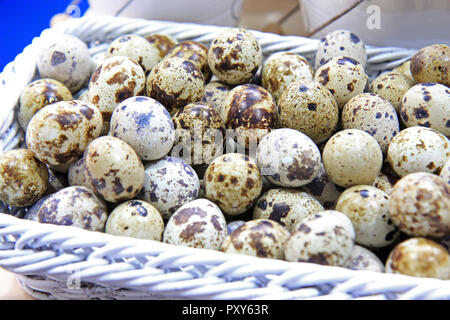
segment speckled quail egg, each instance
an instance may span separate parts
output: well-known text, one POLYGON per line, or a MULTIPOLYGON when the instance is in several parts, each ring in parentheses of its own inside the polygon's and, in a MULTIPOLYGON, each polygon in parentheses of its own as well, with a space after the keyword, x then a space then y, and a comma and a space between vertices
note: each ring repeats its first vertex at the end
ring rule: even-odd
POLYGON ((230 91, 225 100, 224 104, 222 117, 224 120, 227 129, 235 129, 237 137, 237 142, 241 145, 249 148, 253 141, 256 144, 265 135, 277 126, 277 116, 278 112, 277 107, 273 98, 267 90, 260 86, 252 84, 244 84, 235 87, 230 91))
POLYGON ((306 217, 324 210, 323 206, 313 196, 295 189, 280 189, 276 188, 268 191, 259 198, 253 210, 253 219, 269 219, 277 222, 284 226, 289 230, 291 230, 292 226, 306 217))
POLYGON ((228 153, 214 159, 208 167, 205 173, 204 180, 206 197, 218 205, 224 213, 231 215, 236 215, 241 214, 250 209, 260 194, 262 189, 262 184, 261 173, 256 163, 246 155, 235 153, 228 153))
POLYGON ((103 232, 108 214, 105 204, 97 197, 92 190, 81 186, 70 186, 59 191, 49 196, 41 205, 36 214, 35 220, 41 223, 45 223, 78 227, 87 230, 103 232))
POLYGON ((151 34, 145 37, 145 38, 148 42, 152 44, 158 49, 160 57, 164 58, 167 53, 168 53, 170 49, 178 43, 178 40, 169 35, 161 34, 157 33, 155 34, 151 34))
POLYGON ((131 146, 122 140, 111 136, 103 136, 92 141, 86 149, 83 157, 84 163, 85 173, 88 179, 88 183, 92 185, 95 191, 103 197, 107 201, 115 203, 132 199, 141 191, 144 181, 144 167, 139 157, 131 146))
POLYGON ((370 92, 376 94, 389 102, 393 106, 397 113, 400 113, 402 99, 405 93, 414 85, 414 81, 413 81, 399 72, 388 72, 380 75, 371 82, 370 87, 370 92))
POLYGON ((418 237, 406 240, 397 245, 390 253, 386 262, 385 267, 386 272, 389 273, 401 274, 416 277, 435 278, 445 280, 450 280, 450 256, 445 249, 445 248, 431 240, 418 237))
POLYGON ((228 235, 232 233, 235 230, 244 224, 245 224, 246 221, 242 220, 236 220, 232 221, 231 220, 228 224, 227 222, 227 233, 228 235))
MULTIPOLYGON (((175 143, 177 150, 182 148, 182 158, 189 164, 200 165, 209 164, 215 157, 217 153, 222 154, 223 148, 223 143, 225 135, 225 126, 221 117, 215 109, 206 104, 201 102, 191 103, 182 108, 175 113, 172 119, 175 130, 175 143)), ((174 147, 172 151, 172 155, 176 152, 174 147)))
POLYGON ((384 154, 387 152, 388 146, 393 137, 399 133, 400 129, 399 121, 395 109, 388 101, 373 93, 362 93, 352 98, 347 102, 342 111, 341 118, 343 129, 357 129, 365 131, 376 139, 380 146, 384 154))
POLYGON ((210 68, 213 73, 219 80, 228 84, 235 85, 247 83, 256 73, 262 63, 262 50, 258 41, 251 32, 241 28, 229 28, 219 33, 212 41, 208 53, 208 63, 210 68))
POLYGON ((30 205, 39 200, 44 194, 48 186, 48 170, 44 163, 35 158, 33 152, 27 149, 15 149, 6 152, 0 155, 0 200, 4 201, 6 204, 21 207, 30 205))
POLYGON ((333 135, 326 144, 322 154, 324 167, 331 180, 336 184, 343 187, 348 187, 361 184, 370 185, 378 175, 381 170, 383 162, 383 158, 381 149, 376 139, 364 131, 356 129, 345 129, 333 135))
POLYGON ((400 178, 394 173, 387 169, 383 169, 380 173, 375 179, 372 184, 372 186, 381 190, 387 194, 388 196, 390 195, 395 184, 400 178))
POLYGON ((403 97, 400 114, 403 121, 407 127, 416 126, 420 126, 429 127, 438 131, 449 137, 450 135, 450 89, 442 84, 432 83, 420 83, 415 85, 407 91, 403 97))
POLYGON ((391 244, 397 239, 400 234, 398 229, 393 223, 390 217, 389 208, 389 196, 381 190, 371 186, 365 185, 359 185, 348 188, 344 191, 339 198, 336 204, 336 210, 345 214, 352 222, 356 235, 355 242, 366 247, 384 247, 391 244))
POLYGON ((86 175, 86 172, 84 168, 84 162, 83 157, 82 157, 77 160, 71 163, 71 164, 68 171, 68 184, 71 186, 83 186, 89 188, 94 189, 86 175))
POLYGON ((218 206, 212 202, 206 199, 196 199, 185 204, 178 209, 169 219, 164 230, 163 241, 169 244, 208 249, 219 250, 227 234, 227 225, 223 214, 218 206))
POLYGON ((351 222, 343 213, 336 211, 326 210, 307 217, 295 225, 289 238, 285 246, 285 258, 287 261, 300 262, 307 262, 335 266, 345 266, 350 258, 353 250, 355 239, 355 232, 351 222))
POLYGON ((87 45, 77 37, 66 34, 58 34, 58 36, 46 38, 38 52, 37 61, 37 68, 41 78, 50 78, 61 82, 73 93, 79 90, 86 82, 90 77, 94 64, 90 56, 87 45))
POLYGON ((215 80, 210 82, 205 85, 205 94, 201 101, 208 104, 212 107, 222 116, 223 112, 224 104, 226 98, 231 88, 230 86, 219 81, 215 80))
POLYGON ((420 50, 411 58, 410 69, 412 75, 417 83, 428 82, 436 82, 450 87, 450 79, 449 75, 450 71, 450 47, 445 44, 435 44, 424 47, 420 50))
POLYGON ((289 236, 289 231, 280 224, 274 221, 266 219, 257 219, 248 221, 228 235, 223 242, 221 249, 222 252, 249 255, 263 258, 280 259, 284 259, 284 246, 289 236))
POLYGON ((105 232, 113 235, 131 237, 141 239, 146 239, 158 241, 161 241, 164 229, 164 222, 162 216, 154 206, 144 201, 133 199, 125 202, 114 208, 108 217, 105 228, 105 232))
POLYGON ((398 176, 402 177, 414 172, 429 172, 439 174, 446 161, 450 156, 450 148, 448 140, 444 135, 432 129, 418 126, 404 129, 396 136, 392 140, 388 148, 387 159, 391 167, 398 176))
POLYGON ((364 70, 363 66, 359 62, 352 58, 343 56, 337 56, 339 57, 332 58, 318 69, 316 71, 314 80, 321 83, 323 85, 332 93, 336 100, 340 109, 342 109, 347 102, 353 97, 364 92, 365 88, 368 83, 368 77, 364 70))
POLYGON ((47 105, 60 101, 68 101, 73 100, 72 95, 68 88, 64 86, 61 82, 51 79, 40 79, 30 83, 22 92, 19 98, 19 104, 17 114, 19 123, 23 130, 26 130, 28 124, 31 118, 41 109, 47 105))
POLYGON ((193 168, 183 160, 179 158, 166 156, 161 159, 146 163, 145 168, 145 176, 143 189, 139 197, 153 205, 162 215, 164 219, 168 219, 176 210, 184 204, 197 198, 200 186, 199 178, 193 168))
POLYGON ((123 56, 131 58, 139 64, 146 74, 161 60, 158 49, 144 38, 140 36, 136 35, 123 35, 112 41, 107 49, 105 58, 109 58, 115 56, 123 56))
POLYGON ((290 84, 282 93, 278 102, 278 107, 280 127, 285 128, 291 128, 302 132, 310 137, 315 143, 319 144, 327 140, 333 133, 336 129, 339 118, 339 111, 337 103, 334 97, 328 89, 318 82, 312 81, 302 81, 290 84))
POLYGON ((206 84, 211 78, 212 74, 208 64, 208 48, 203 44, 199 42, 190 40, 186 40, 174 45, 166 55, 165 58, 177 57, 187 59, 195 63, 202 73, 206 84))
POLYGON ((136 152, 143 161, 146 161, 159 159, 168 154, 172 147, 175 139, 175 129, 170 115, 165 107, 157 101, 151 98, 143 96, 137 96, 128 98, 120 103, 113 112, 110 121, 110 135, 119 138, 129 144, 136 152))
POLYGON ((416 83, 412 74, 411 75, 410 66, 411 60, 407 60, 407 61, 403 63, 399 66, 393 69, 392 72, 400 73, 401 74, 411 80, 414 85, 416 83))
POLYGON ((80 157, 89 143, 100 135, 102 124, 102 117, 100 111, 92 104, 76 100, 71 101, 60 101, 46 106, 33 116, 28 125, 26 133, 26 142, 29 149, 33 151, 36 157, 43 162, 49 165, 54 166, 67 165, 66 170, 59 168, 60 170, 67 171, 69 164, 80 157))
POLYGON ((292 83, 298 81, 313 81, 314 70, 306 58, 298 54, 290 52, 279 52, 271 55, 266 59, 262 67, 261 76, 261 83, 263 87, 269 91, 277 102, 282 92, 292 83))
POLYGON ((411 236, 428 237, 436 238, 450 234, 450 186, 440 177, 430 173, 424 172, 417 172, 408 175, 399 180, 395 185, 390 196, 390 213, 392 221, 397 225, 402 232, 411 236))
POLYGON ((201 100, 205 93, 204 87, 205 83, 203 75, 195 63, 187 59, 176 57, 164 59, 155 66, 147 77, 146 88, 147 96, 151 97, 155 99, 165 106, 172 116, 178 109, 190 103, 201 100))
POLYGON ((347 268, 355 270, 362 270, 375 272, 379 272, 383 273, 385 269, 383 263, 374 253, 367 249, 359 245, 355 244, 350 258, 345 266, 347 268))
POLYGON ((32 205, 29 207, 24 216, 24 219, 35 221, 39 221, 37 219, 37 215, 39 211, 40 208, 45 201, 55 193, 52 193, 50 194, 45 195, 42 197, 32 205))
POLYGON ((103 125, 102 134, 107 134, 112 113, 118 104, 130 97, 135 96, 140 96, 144 94, 145 84, 145 73, 138 63, 130 58, 122 56, 113 56, 103 61, 97 68, 90 78, 89 87, 89 100, 101 111, 103 118, 103 125))
POLYGON ((450 158, 449 158, 444 165, 439 175, 441 175, 439 176, 450 185, 450 158))
POLYGON ((367 57, 365 45, 357 35, 347 30, 337 30, 327 34, 326 36, 322 38, 318 44, 315 56, 315 69, 317 69, 324 64, 330 59, 339 56, 346 56, 352 58, 361 63, 362 67, 365 68, 367 57))

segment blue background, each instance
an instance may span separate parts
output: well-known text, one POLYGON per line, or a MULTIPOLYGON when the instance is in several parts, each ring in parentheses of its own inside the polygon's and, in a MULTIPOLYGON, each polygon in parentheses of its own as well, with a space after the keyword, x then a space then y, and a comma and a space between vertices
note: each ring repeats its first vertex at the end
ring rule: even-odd
MULTIPOLYGON (((44 29, 49 27, 50 21, 55 14, 64 12, 71 2, 70 0, 0 0, 0 71, 20 53, 21 53, 26 46, 31 43, 33 38, 39 36, 44 29)), ((81 16, 88 9, 89 5, 87 0, 82 0, 78 5, 81 10, 81 16)))

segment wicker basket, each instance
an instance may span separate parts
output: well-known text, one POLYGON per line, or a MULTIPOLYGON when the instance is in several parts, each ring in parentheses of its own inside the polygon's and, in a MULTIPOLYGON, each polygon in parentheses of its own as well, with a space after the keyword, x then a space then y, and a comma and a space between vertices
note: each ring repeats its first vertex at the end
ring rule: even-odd
MULTIPOLYGON (((40 299, 287 299, 450 299, 450 281, 412 277, 323 266, 309 263, 297 263, 224 253, 216 251, 173 246, 160 242, 113 236, 66 226, 58 226, 21 219, 24 210, 2 206, 0 210, 9 214, 0 214, 0 266, 15 273, 20 283, 29 294, 40 299)), ((208 44, 223 27, 207 26, 87 15, 58 25, 53 29, 44 30, 41 37, 37 38, 11 63, 6 66, 0 77, 0 95, 3 101, 0 128, 0 147, 3 152, 23 145, 23 133, 19 128, 15 115, 18 98, 23 88, 36 77, 36 55, 42 38, 52 33, 65 33, 75 35, 88 43, 92 56, 105 50, 109 42, 121 35, 131 33, 144 36, 153 33, 168 34, 179 40, 193 40, 208 44)), ((253 31, 260 42, 265 56, 276 51, 291 51, 301 54, 312 61, 318 40, 292 36, 281 36, 253 31)), ((376 48, 368 46, 367 70, 371 78, 384 71, 394 68, 409 58, 415 51, 398 48, 376 48)))

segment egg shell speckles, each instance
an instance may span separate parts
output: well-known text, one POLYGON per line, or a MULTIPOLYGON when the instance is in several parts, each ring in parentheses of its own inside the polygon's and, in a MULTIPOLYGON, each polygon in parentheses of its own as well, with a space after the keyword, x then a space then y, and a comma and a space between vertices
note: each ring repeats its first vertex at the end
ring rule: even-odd
POLYGON ((417 83, 424 82, 437 82, 450 87, 450 79, 449 75, 450 71, 450 47, 445 44, 435 44, 433 45, 427 46, 418 51, 411 59, 410 68, 411 73, 417 83))
POLYGON ((278 100, 284 90, 292 83, 298 81, 313 81, 314 70, 309 62, 301 55, 289 52, 280 52, 271 55, 266 59, 263 65, 261 74, 261 83, 264 88, 269 91, 276 101, 278 100))
POLYGON ((321 83, 323 85, 332 93, 336 100, 340 109, 342 109, 347 102, 353 97, 364 92, 364 90, 368 82, 368 77, 364 70, 363 66, 357 61, 349 57, 341 56, 331 59, 319 68, 316 71, 314 80, 321 83))
POLYGON ((47 105, 60 101, 68 101, 73 100, 72 95, 68 88, 64 86, 61 82, 51 79, 40 79, 29 83, 22 92, 19 98, 19 103, 17 115, 19 123, 23 130, 25 131, 30 120, 38 111, 47 105))
POLYGON ((152 204, 162 215, 164 219, 168 219, 177 209, 186 203, 191 201, 197 198, 199 193, 200 183, 198 176, 191 166, 187 164, 184 160, 174 157, 166 156, 159 160, 150 162, 145 165, 145 175, 144 186, 139 197, 152 204))
POLYGON ((408 175, 399 180, 395 185, 390 196, 390 212, 392 221, 398 226, 401 231, 411 236, 436 237, 441 237, 450 234, 450 186, 440 177, 430 173, 422 172, 417 172, 408 175))
POLYGON ((218 206, 206 199, 196 199, 185 204, 178 209, 170 218, 164 231, 163 241, 170 244, 206 249, 219 250, 227 234, 227 225, 223 214, 218 206))
POLYGON ((429 127, 438 131, 447 136, 450 136, 450 89, 442 84, 432 83, 421 83, 415 85, 404 94, 402 101, 400 114, 403 121, 407 127, 416 126, 420 126, 429 127))
POLYGON ((161 241, 164 228, 164 222, 162 216, 154 206, 142 200, 129 200, 116 207, 110 214, 106 222, 105 232, 109 234, 150 240, 161 241))
POLYGON ((376 139, 380 146, 384 154, 387 152, 388 146, 393 137, 399 133, 400 129, 399 121, 395 110, 391 104, 386 100, 375 94, 371 93, 362 93, 350 99, 343 108, 341 118, 342 124, 344 129, 357 129, 365 131, 376 139))
POLYGON ((89 84, 89 100, 101 111, 103 118, 103 126, 102 134, 108 133, 110 119, 113 112, 117 105, 126 99, 133 96, 140 96, 144 94, 145 84, 145 73, 138 63, 130 58, 122 56, 115 56, 104 60, 97 68, 91 76, 89 84))
POLYGON ((59 191, 51 195, 43 202, 38 211, 35 219, 39 222, 60 225, 73 226, 88 230, 103 232, 108 214, 105 204, 95 196, 92 190, 79 186, 70 186, 59 191))
POLYGON ((299 187, 310 183, 319 173, 321 162, 321 158, 320 151, 311 139, 306 135, 298 131, 287 128, 282 128, 273 131, 261 139, 257 151, 257 161, 262 173, 269 181, 275 185, 285 187, 299 187))
POLYGON ((79 90, 86 82, 91 74, 94 65, 89 53, 87 45, 81 40, 74 36, 66 34, 60 34, 56 37, 52 38, 47 38, 38 52, 37 61, 37 68, 41 78, 50 78, 61 82, 73 93, 79 90))
POLYGON ((382 169, 382 170, 375 180, 373 181, 372 186, 377 188, 381 190, 387 194, 388 196, 390 195, 395 184, 400 178, 395 174, 390 171, 392 170, 386 170, 382 169))
POLYGON ((450 149, 448 139, 439 132, 429 128, 421 127, 417 127, 404 128, 397 136, 393 138, 388 148, 387 159, 391 167, 399 177, 403 177, 410 173, 419 172, 429 172, 439 174, 446 161, 450 156, 450 149))
POLYGON ((405 93, 414 85, 414 81, 402 74, 398 72, 388 72, 382 74, 373 80, 370 85, 370 92, 374 93, 388 101, 395 109, 397 113, 400 113, 402 99, 405 93))
POLYGON ((302 132, 310 137, 315 143, 319 144, 327 140, 333 133, 336 129, 339 119, 339 111, 337 103, 334 97, 328 89, 318 82, 312 81, 302 81, 290 84, 283 92, 278 102, 278 107, 280 127, 285 128, 291 128, 302 132))
POLYGON ((381 149, 377 141, 372 136, 365 132, 357 129, 347 129, 339 132, 332 136, 326 144, 322 154, 324 167, 331 180, 336 184, 343 187, 349 187, 355 185, 370 185, 378 175, 381 170, 383 162, 383 158, 381 149))
POLYGON ((345 267, 354 270, 362 270, 375 272, 379 272, 383 273, 385 269, 383 263, 374 253, 367 249, 359 245, 355 245, 352 252, 351 256, 347 263, 345 267))
POLYGON ((277 222, 284 226, 289 230, 291 230, 292 226, 306 217, 313 214, 324 210, 319 201, 309 194, 293 189, 271 189, 261 196, 256 203, 253 212, 253 219, 269 219, 277 222))
POLYGON ((170 51, 170 49, 178 43, 178 40, 169 35, 161 34, 155 33, 157 34, 152 34, 145 37, 146 40, 157 48, 160 56, 162 58, 164 58, 166 54, 170 51))
POLYGON ((391 273, 402 274, 415 277, 435 278, 445 280, 450 280, 450 257, 445 248, 436 243, 431 240, 423 238, 411 238, 400 243, 391 251, 385 265, 386 272, 391 273))
POLYGON ((67 168, 59 168, 63 171, 67 171, 69 164, 81 156, 89 143, 100 135, 102 124, 102 117, 100 111, 92 104, 76 100, 71 101, 60 101, 47 106, 40 110, 29 122, 26 133, 26 142, 29 149, 33 151, 36 157, 43 162, 52 166, 67 165, 67 168))
POLYGON ((105 58, 109 58, 115 56, 123 56, 131 58, 139 64, 146 74, 161 60, 158 49, 144 38, 140 36, 134 35, 124 35, 119 37, 112 42, 107 49, 105 58))
POLYGON ((220 250, 226 253, 233 253, 259 257, 263 258, 284 259, 284 246, 289 236, 289 231, 280 224, 274 221, 266 219, 249 220, 226 237, 220 250))
POLYGON ((444 166, 441 171, 439 175, 445 181, 450 185, 450 159, 448 159, 444 165, 444 166))
POLYGON ((48 186, 48 169, 44 164, 34 157, 33 152, 27 149, 16 149, 7 151, 0 155, 0 199, 9 205, 18 206, 28 206, 39 200, 44 194, 48 186))
POLYGON ((258 41, 252 33, 242 28, 229 28, 218 34, 212 41, 208 51, 208 63, 210 68, 213 73, 219 80, 228 84, 235 85, 246 83, 255 75, 262 63, 262 50, 258 41))
POLYGON ((140 159, 132 147, 125 142, 117 138, 109 136, 104 136, 96 139, 90 143, 83 156, 85 172, 89 182, 100 195, 107 201, 115 203, 132 199, 139 193, 142 188, 144 180, 144 167, 140 159))
MULTIPOLYGON (((205 94, 201 101, 213 107, 222 117, 225 100, 231 88, 230 86, 219 81, 211 81, 205 85, 205 94)), ((224 123, 227 119, 223 119, 224 123)))
POLYGON ((166 108, 157 101, 151 98, 142 96, 137 96, 126 99, 118 105, 112 114, 110 124, 110 135, 119 138, 129 144, 136 152, 143 161, 155 160, 161 158, 169 153, 175 141, 175 129, 170 115, 166 108))
POLYGON ((262 191, 262 184, 261 173, 256 163, 248 157, 242 154, 234 153, 229 153, 218 157, 207 167, 204 178, 206 199, 207 198, 217 204, 223 212, 232 215, 236 215, 241 214, 250 209, 262 191))
POLYGON ((384 247, 393 243, 400 235, 398 228, 393 223, 390 217, 389 208, 389 196, 382 191, 374 187, 365 185, 361 185, 351 187, 345 190, 338 199, 336 206, 336 210, 345 214, 351 220, 355 230, 356 237, 355 242, 366 247, 384 247))
POLYGON ((345 266, 351 255, 353 250, 355 238, 355 233, 351 221, 342 213, 337 211, 327 210, 315 214, 304 219, 295 225, 289 238, 285 246, 285 258, 287 261, 300 262, 307 262, 325 265, 338 266, 345 266))
POLYGON ((94 189, 86 175, 86 173, 84 167, 84 162, 83 157, 82 157, 77 160, 73 162, 70 166, 68 170, 68 184, 71 186, 83 186, 89 188, 94 189))
POLYGON ((339 56, 345 56, 350 57, 358 61, 364 68, 366 64, 367 56, 365 45, 357 35, 347 30, 337 30, 327 34, 326 36, 322 38, 318 44, 315 56, 315 69, 317 69, 324 64, 330 59, 339 56))

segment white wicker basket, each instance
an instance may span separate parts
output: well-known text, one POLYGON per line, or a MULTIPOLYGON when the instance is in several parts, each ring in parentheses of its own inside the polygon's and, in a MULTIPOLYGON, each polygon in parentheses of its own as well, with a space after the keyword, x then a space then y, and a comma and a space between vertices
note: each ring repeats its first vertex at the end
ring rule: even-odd
MULTIPOLYGON (((0 207, 5 214, 0 214, 0 266, 15 273, 20 283, 29 294, 40 299, 311 299, 450 299, 450 281, 411 277, 330 267, 307 263, 295 263, 222 253, 217 251, 179 247, 158 242, 121 237, 64 226, 48 225, 22 219, 23 209, 0 207)), ((35 39, 12 63, 8 64, 0 75, 0 96, 2 100, 0 131, 0 150, 4 152, 20 145, 23 141, 23 133, 19 128, 15 115, 16 104, 21 91, 36 75, 36 55, 42 38, 52 33, 65 33, 75 35, 88 43, 92 54, 104 51, 108 43, 120 35, 132 33, 144 36, 153 33, 168 34, 179 40, 193 40, 208 44, 223 27, 95 16, 90 15, 57 25, 55 29, 43 31, 41 37, 35 39)), ((276 51, 292 51, 303 55, 312 61, 318 40, 291 36, 281 36, 253 31, 266 55, 276 51)), ((368 47, 368 72, 371 77, 397 66, 410 57, 415 51, 396 48, 380 48, 368 47)))

